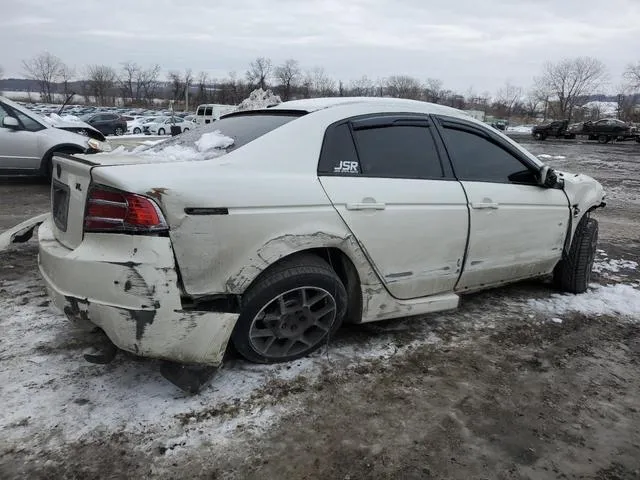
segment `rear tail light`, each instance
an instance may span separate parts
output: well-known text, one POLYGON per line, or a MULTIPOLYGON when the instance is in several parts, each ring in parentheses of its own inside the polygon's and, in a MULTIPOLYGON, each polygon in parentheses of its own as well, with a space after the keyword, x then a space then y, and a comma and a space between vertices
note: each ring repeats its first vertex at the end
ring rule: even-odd
POLYGON ((89 192, 85 211, 84 232, 114 232, 137 233, 159 233, 168 231, 167 224, 157 204, 149 198, 144 196, 100 187, 92 187, 89 192))

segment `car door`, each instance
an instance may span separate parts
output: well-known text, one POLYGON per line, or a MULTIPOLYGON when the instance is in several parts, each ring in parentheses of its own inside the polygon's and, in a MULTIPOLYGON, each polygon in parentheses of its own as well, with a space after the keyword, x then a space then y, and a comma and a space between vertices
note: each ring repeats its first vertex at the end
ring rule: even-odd
POLYGON ((482 126, 461 120, 441 117, 439 121, 441 133, 456 176, 461 182, 469 202, 470 222, 469 243, 462 273, 456 288, 461 291, 490 286, 547 273, 551 271, 561 256, 570 216, 568 197, 562 189, 538 186, 536 176, 540 167, 502 138, 482 126))
POLYGON ((89 119, 88 123, 95 128, 105 135, 110 133, 107 128, 106 121, 106 114, 97 114, 89 119))
POLYGON ((441 164, 442 144, 432 133, 433 126, 428 117, 395 115, 359 118, 332 126, 326 132, 318 173, 320 181, 333 205, 360 244, 380 278, 393 296, 402 299, 417 298, 453 290, 460 273, 468 232, 468 212, 465 195, 460 183, 453 178, 450 167, 441 164))
POLYGON ((35 170, 40 168, 41 160, 42 159, 40 131, 46 129, 43 125, 23 114, 0 102, 0 168, 4 170, 35 170), (3 126, 2 122, 5 117, 12 117, 19 121, 19 126, 16 128, 8 128, 3 126))

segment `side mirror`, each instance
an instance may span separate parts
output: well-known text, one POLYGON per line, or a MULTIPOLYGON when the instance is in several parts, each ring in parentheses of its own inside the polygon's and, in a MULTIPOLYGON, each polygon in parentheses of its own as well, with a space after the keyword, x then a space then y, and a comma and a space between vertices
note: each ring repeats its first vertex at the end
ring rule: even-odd
POLYGON ((548 188, 562 188, 564 185, 564 180, 558 176, 556 172, 550 167, 545 165, 540 171, 540 175, 539 182, 540 186, 548 188))
POLYGON ((3 122, 2 123, 3 127, 11 129, 17 129, 21 126, 20 125, 17 119, 13 117, 8 116, 3 118, 3 122))

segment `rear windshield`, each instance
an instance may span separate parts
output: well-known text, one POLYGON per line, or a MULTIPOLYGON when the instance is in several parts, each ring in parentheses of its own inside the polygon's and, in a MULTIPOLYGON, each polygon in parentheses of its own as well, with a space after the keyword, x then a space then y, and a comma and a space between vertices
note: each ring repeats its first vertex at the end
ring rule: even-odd
POLYGON ((233 144, 224 150, 228 152, 243 146, 293 120, 300 117, 304 112, 294 113, 289 112, 281 114, 267 112, 263 113, 253 113, 238 115, 234 115, 216 120, 172 138, 150 147, 150 150, 158 150, 174 145, 197 149, 197 143, 204 134, 218 131, 223 135, 233 139, 233 144))

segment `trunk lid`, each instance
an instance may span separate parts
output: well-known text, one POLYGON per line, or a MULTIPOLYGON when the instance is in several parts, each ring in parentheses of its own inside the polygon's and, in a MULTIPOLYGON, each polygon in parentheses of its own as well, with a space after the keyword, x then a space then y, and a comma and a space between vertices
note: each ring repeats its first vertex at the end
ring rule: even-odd
POLYGON ((91 169, 98 164, 78 157, 75 158, 67 155, 55 155, 53 158, 51 196, 52 214, 54 226, 54 234, 57 240, 66 247, 74 249, 83 241, 83 226, 86 198, 91 180, 91 169))

